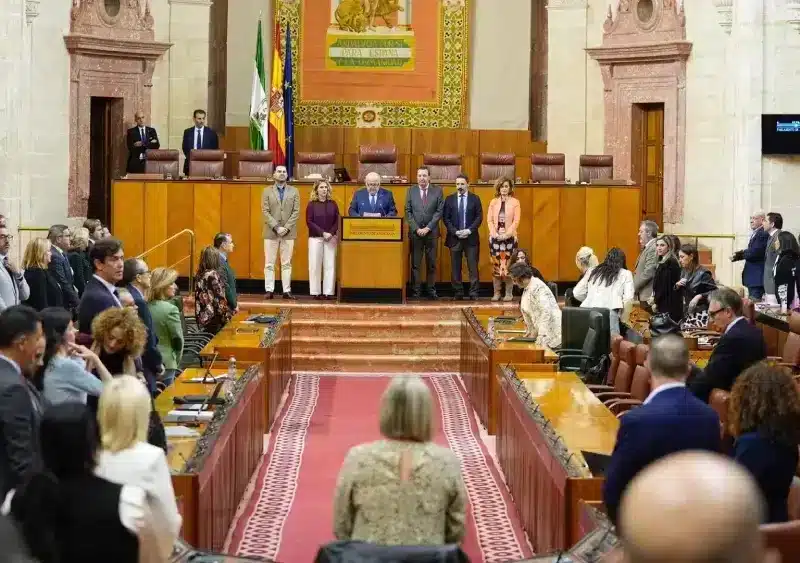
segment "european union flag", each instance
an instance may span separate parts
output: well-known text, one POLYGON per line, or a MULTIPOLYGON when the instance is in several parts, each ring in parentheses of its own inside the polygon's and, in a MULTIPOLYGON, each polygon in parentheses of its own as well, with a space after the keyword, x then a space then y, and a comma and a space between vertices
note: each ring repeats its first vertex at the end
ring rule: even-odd
POLYGON ((285 154, 287 171, 290 177, 294 177, 294 165, 295 161, 294 144, 293 94, 293 70, 291 40, 291 31, 287 24, 284 54, 284 69, 283 76, 284 80, 283 93, 285 128, 285 139, 286 147, 285 154))

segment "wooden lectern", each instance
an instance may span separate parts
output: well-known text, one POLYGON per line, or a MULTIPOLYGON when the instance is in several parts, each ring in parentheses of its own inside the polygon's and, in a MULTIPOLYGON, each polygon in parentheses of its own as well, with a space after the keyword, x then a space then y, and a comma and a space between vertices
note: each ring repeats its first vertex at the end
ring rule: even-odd
POLYGON ((339 300, 344 301, 393 301, 405 302, 405 258, 403 240, 403 219, 399 217, 342 217, 339 277, 339 300))

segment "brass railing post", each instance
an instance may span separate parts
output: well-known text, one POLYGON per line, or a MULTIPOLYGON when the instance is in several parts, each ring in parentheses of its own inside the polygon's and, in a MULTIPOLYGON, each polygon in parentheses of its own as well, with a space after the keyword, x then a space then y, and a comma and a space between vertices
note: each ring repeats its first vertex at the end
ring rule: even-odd
MULTIPOLYGON (((190 229, 183 229, 152 247, 139 254, 136 258, 143 258, 155 250, 169 243, 183 235, 189 235, 189 272, 188 276, 189 280, 189 292, 193 294, 194 278, 194 271, 196 240, 196 234, 190 229)), ((176 265, 183 261, 184 257, 174 264, 176 265)))

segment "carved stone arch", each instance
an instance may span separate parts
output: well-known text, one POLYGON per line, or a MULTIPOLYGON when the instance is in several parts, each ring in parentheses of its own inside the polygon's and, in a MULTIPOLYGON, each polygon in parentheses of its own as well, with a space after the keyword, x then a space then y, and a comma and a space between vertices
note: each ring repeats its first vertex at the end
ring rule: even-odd
POLYGON ((72 0, 70 33, 64 37, 70 60, 70 170, 68 190, 68 214, 72 217, 86 216, 90 182, 90 139, 91 97, 116 98, 122 100, 117 130, 113 131, 116 176, 124 173, 125 154, 124 119, 132 120, 135 111, 141 110, 150 115, 152 79, 155 63, 172 45, 154 41, 154 21, 149 9, 149 0, 119 0, 118 10, 113 13, 107 12, 105 0, 72 0))
POLYGON ((692 45, 686 38, 684 8, 677 0, 620 0, 615 16, 609 6, 601 46, 587 49, 588 54, 599 63, 604 85, 605 127, 605 152, 614 156, 614 177, 631 178, 631 133, 634 104, 664 103, 664 222, 677 223, 682 221, 685 177, 686 91, 686 64, 692 45))

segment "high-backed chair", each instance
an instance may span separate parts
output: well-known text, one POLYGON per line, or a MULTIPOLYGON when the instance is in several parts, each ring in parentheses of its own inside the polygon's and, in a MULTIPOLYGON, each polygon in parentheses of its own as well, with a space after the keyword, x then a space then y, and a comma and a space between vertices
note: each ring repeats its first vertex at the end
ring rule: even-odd
MULTIPOLYGON (((581 349, 568 349, 563 347, 556 351, 559 358, 558 365, 559 371, 576 371, 583 374, 587 374, 591 368, 599 364, 602 356, 607 353, 609 349, 601 347, 601 341, 608 336, 603 335, 605 324, 602 314, 597 311, 591 311, 589 316, 588 325, 583 344, 581 349)), ((599 380, 604 382, 606 374, 602 374, 603 379, 599 380)))
POLYGON ((791 312, 788 319, 789 331, 781 352, 782 355, 777 357, 771 356, 766 360, 775 365, 789 368, 795 373, 800 372, 800 315, 791 312))
POLYGON ((199 178, 211 178, 222 177, 224 174, 224 164, 225 154, 223 150, 193 149, 190 153, 190 157, 189 176, 199 178))
POLYGON ((709 399, 709 404, 719 416, 721 437, 726 451, 728 447, 732 446, 733 439, 730 434, 729 423, 729 411, 730 393, 721 389, 712 389, 709 399))
POLYGON ((274 156, 273 151, 265 150, 241 150, 239 153, 239 158, 237 170, 237 175, 240 179, 243 178, 264 179, 272 177, 274 169, 274 156))
POLYGON ((535 183, 561 183, 565 182, 565 155, 560 153, 535 153, 531 155, 531 181, 535 183))
POLYGON ((397 147, 394 145, 360 145, 358 156, 358 181, 363 182, 369 172, 376 172, 381 176, 392 177, 396 177, 398 173, 397 159, 398 159, 397 147))
POLYGON ((589 183, 600 180, 611 180, 613 177, 613 156, 609 155, 581 155, 579 159, 579 182, 589 183))
POLYGON ((613 385, 616 374, 619 367, 620 359, 620 346, 624 338, 620 335, 614 335, 611 340, 611 358, 608 376, 606 382, 609 385, 613 385))
POLYGON ((562 349, 582 349, 586 334, 590 325, 590 320, 592 312, 598 312, 603 318, 604 322, 603 331, 599 336, 598 347, 605 355, 610 351, 609 313, 609 309, 601 308, 565 307, 562 310, 562 319, 561 323, 562 331, 562 349))
POLYGON ((447 154, 425 153, 423 156, 423 165, 428 167, 431 181, 440 180, 447 180, 451 181, 455 180, 458 175, 462 173, 462 156, 459 154, 447 154))
POLYGON ((493 182, 503 175, 513 180, 515 177, 515 153, 480 153, 480 160, 481 180, 485 182, 493 182))
POLYGON ((161 174, 163 176, 169 175, 176 179, 180 177, 179 154, 179 150, 175 149, 149 149, 146 151, 145 170, 145 174, 161 174))
POLYGON ((618 392, 620 391, 596 393, 596 395, 615 415, 619 416, 631 409, 641 405, 650 393, 651 389, 651 373, 644 363, 649 352, 649 347, 645 345, 637 345, 635 350, 636 362, 629 392, 618 392))
POLYGON ((605 392, 629 392, 634 372, 637 364, 636 344, 629 341, 622 341, 620 344, 620 359, 613 385, 586 385, 594 394, 605 392))
POLYGON ((313 174, 317 174, 326 179, 332 180, 335 175, 335 152, 301 152, 296 155, 295 179, 302 179, 307 178, 313 174))

